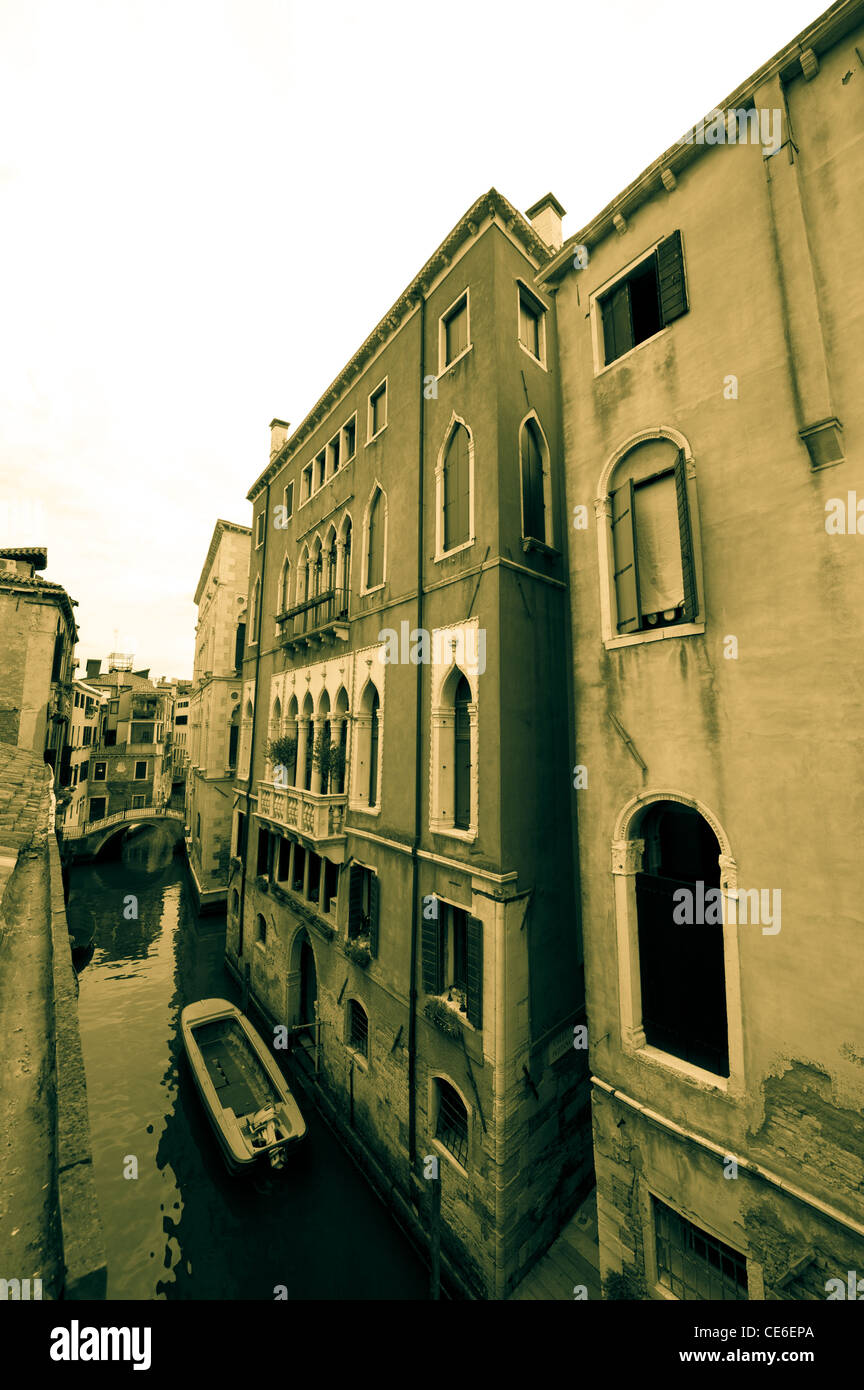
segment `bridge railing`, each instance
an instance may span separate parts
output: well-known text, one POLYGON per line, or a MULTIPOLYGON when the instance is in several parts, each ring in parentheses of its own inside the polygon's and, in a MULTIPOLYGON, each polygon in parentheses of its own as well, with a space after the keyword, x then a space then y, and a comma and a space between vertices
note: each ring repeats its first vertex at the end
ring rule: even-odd
POLYGON ((129 808, 98 820, 85 822, 84 824, 67 827, 60 826, 61 837, 66 840, 81 838, 100 831, 113 825, 128 821, 138 821, 150 818, 185 820, 185 813, 175 808, 145 807, 134 809, 129 808))

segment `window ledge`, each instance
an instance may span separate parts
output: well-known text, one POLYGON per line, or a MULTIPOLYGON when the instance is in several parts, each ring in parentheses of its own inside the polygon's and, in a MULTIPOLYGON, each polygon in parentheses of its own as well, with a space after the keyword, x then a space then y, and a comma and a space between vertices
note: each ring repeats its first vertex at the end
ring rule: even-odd
POLYGON ((364 1073, 368 1073, 369 1069, 369 1063, 367 1058, 349 1043, 346 1043, 346 1050, 354 1062, 356 1069, 364 1073))
POLYGON ((440 381, 459 363, 473 350, 473 343, 469 343, 465 349, 456 357, 446 364, 441 367, 437 375, 437 381, 440 381))
POLYGON ((695 635, 703 635, 706 629, 704 622, 678 624, 656 629, 631 633, 604 639, 604 647, 608 650, 667 639, 695 635))
POLYGON ((469 1172, 455 1157, 449 1149, 436 1137, 432 1135, 431 1142, 437 1152, 447 1158, 452 1166, 465 1178, 469 1178, 469 1172))
MULTIPOLYGON (((671 331, 673 324, 667 324, 657 332, 636 345, 606 365, 599 365, 595 371, 595 380, 610 371, 649 344, 656 342, 660 337, 671 331)), ((602 321, 600 321, 599 334, 599 340, 602 345, 602 321)))
POLYGON ((548 371, 546 363, 543 358, 537 357, 529 347, 518 338, 519 345, 522 350, 531 360, 534 364, 539 366, 543 371, 548 371))
POLYGON ((472 842, 477 839, 477 827, 470 827, 466 830, 432 820, 430 824, 430 833, 465 842, 472 842))
POLYGON ((558 549, 534 537, 523 537, 522 542, 522 551, 527 554, 533 551, 552 557, 559 557, 561 553, 558 549))
POLYGON ((703 1091, 716 1092, 726 1095, 729 1091, 729 1078, 717 1075, 649 1045, 636 1049, 626 1049, 630 1055, 647 1064, 670 1073, 703 1091))
POLYGON ((389 422, 386 424, 367 440, 364 447, 368 448, 372 444, 376 442, 387 429, 389 422))

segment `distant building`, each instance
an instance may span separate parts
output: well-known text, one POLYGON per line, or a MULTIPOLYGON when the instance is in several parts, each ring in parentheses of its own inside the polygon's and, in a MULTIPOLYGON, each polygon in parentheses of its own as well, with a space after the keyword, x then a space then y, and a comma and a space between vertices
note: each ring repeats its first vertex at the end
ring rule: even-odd
POLYGON ((98 746, 104 706, 108 704, 108 693, 84 681, 75 681, 73 685, 66 757, 69 773, 67 791, 69 799, 62 808, 58 824, 66 828, 81 825, 88 817, 90 761, 94 750, 98 746))
POLYGON ((247 527, 219 519, 216 524, 203 569, 194 595, 198 611, 193 678, 189 699, 188 764, 186 792, 187 858, 199 910, 224 908, 228 884, 234 785, 241 722, 242 656, 244 647, 251 530, 247 527))
POLYGON ((864 241, 859 233, 864 175, 864 4, 833 7, 739 88, 720 111, 666 152, 572 239, 538 275, 539 293, 555 293, 563 398, 572 613, 575 761, 584 771, 578 809, 601 1268, 611 1298, 819 1300, 864 1268, 864 1084, 861 856, 864 519, 864 241))
POLYGON ((36 572, 46 569, 48 551, 43 547, 0 548, 0 741, 41 753, 54 769, 58 788, 68 783, 68 764, 62 760, 72 708, 70 695, 74 669, 74 650, 78 636, 73 611, 75 604, 61 586, 41 578, 36 572))
POLYGON ((119 812, 167 805, 171 798, 173 767, 169 743, 173 702, 170 692, 159 691, 146 674, 115 665, 106 674, 90 673, 86 684, 103 693, 98 738, 93 748, 88 769, 88 806, 86 820, 95 821, 119 812))

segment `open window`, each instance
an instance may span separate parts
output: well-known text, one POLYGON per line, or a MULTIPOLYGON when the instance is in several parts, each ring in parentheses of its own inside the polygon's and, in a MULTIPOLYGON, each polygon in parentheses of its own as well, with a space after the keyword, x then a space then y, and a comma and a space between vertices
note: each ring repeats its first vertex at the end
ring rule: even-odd
POLYGON ((471 915, 467 909, 435 897, 424 903, 421 936, 422 979, 424 992, 437 996, 444 996, 448 1002, 456 1005, 474 1027, 482 1028, 483 925, 479 919, 471 915))
POLYGON ((604 365, 610 364, 687 312, 688 306, 681 233, 677 231, 664 240, 623 277, 597 298, 600 313, 603 350, 602 360, 604 365))
POLYGON ((469 297, 467 289, 445 312, 439 320, 439 374, 465 353, 471 345, 469 325, 469 297))

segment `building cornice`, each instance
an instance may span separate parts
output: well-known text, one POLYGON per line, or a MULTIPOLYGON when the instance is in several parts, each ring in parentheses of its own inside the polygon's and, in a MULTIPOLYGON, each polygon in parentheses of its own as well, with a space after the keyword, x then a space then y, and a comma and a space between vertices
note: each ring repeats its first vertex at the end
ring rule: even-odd
POLYGON ((665 190, 664 175, 679 173, 714 147, 697 136, 714 118, 718 111, 751 109, 756 92, 769 81, 778 76, 785 85, 804 72, 805 54, 821 55, 839 42, 864 16, 864 0, 839 0, 835 4, 786 46, 692 128, 694 139, 690 141, 681 140, 669 148, 584 227, 566 240, 561 249, 539 272, 535 279, 539 286, 555 285, 571 270, 575 271, 574 254, 577 247, 593 248, 614 231, 616 218, 626 220, 643 204, 665 190))
POLYGON ((284 445, 272 456, 268 466, 255 482, 246 497, 253 502, 288 460, 301 446, 384 345, 413 314, 422 300, 428 296, 435 282, 467 242, 476 237, 487 220, 500 221, 509 233, 516 236, 530 258, 540 266, 550 259, 552 251, 523 215, 493 187, 475 202, 452 230, 323 394, 284 445))
POLYGON ((222 536, 226 533, 242 534, 249 537, 251 542, 251 528, 240 524, 219 519, 216 523, 208 550, 206 559, 195 591, 194 602, 197 607, 200 602, 200 598, 216 556, 222 536))

